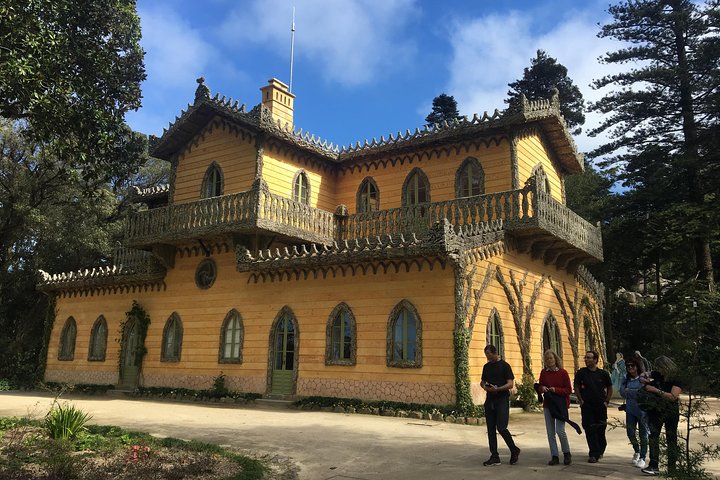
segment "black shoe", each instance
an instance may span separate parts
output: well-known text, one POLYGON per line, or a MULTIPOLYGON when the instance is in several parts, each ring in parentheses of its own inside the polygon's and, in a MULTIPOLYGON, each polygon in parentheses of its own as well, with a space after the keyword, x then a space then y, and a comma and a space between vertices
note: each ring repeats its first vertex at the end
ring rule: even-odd
POLYGON ((592 456, 591 455, 588 459, 588 463, 598 463, 598 459, 592 456))
POLYGON ((515 449, 511 451, 511 455, 509 463, 512 465, 516 464, 518 461, 519 455, 521 451, 520 449, 516 447, 515 449))
POLYGON ((568 452, 563 454, 564 456, 563 464, 566 465, 570 465, 572 462, 572 456, 570 452, 568 452))
POLYGON ((552 456, 550 462, 549 460, 548 465, 555 465, 559 464, 559 457, 557 456, 552 456))
POLYGON ((501 465, 501 462, 498 456, 491 456, 487 461, 483 462, 483 466, 494 466, 501 465))

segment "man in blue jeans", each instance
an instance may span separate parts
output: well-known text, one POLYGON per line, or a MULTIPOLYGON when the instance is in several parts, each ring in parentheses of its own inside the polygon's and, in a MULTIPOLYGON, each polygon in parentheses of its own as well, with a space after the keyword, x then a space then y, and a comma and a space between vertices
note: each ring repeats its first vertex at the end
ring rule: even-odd
POLYGON ((488 362, 483 368, 481 379, 481 385, 486 393, 486 400, 484 405, 489 445, 491 456, 487 461, 483 462, 483 466, 495 466, 501 464, 498 451, 497 440, 497 432, 501 435, 511 452, 509 464, 516 464, 521 450, 516 446, 508 429, 509 415, 509 392, 514 386, 514 376, 510 365, 499 357, 496 346, 487 345, 484 350, 488 362))

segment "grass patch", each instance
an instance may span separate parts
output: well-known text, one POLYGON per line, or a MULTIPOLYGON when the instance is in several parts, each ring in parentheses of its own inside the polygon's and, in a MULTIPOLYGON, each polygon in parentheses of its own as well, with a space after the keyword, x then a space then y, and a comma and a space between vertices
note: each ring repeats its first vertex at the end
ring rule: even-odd
POLYGON ((71 479, 84 480, 108 478, 134 480, 165 479, 169 480, 192 479, 214 479, 254 480, 264 478, 269 469, 262 461, 208 443, 171 438, 156 438, 146 433, 130 431, 114 426, 86 425, 75 434, 64 439, 53 438, 43 421, 14 417, 0 417, 0 479, 71 479))

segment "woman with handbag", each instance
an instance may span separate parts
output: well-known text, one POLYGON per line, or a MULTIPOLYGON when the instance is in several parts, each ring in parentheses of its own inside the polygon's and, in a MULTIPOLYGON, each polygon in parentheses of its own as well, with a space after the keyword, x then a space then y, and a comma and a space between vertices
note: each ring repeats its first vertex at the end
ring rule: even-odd
POLYGON ((639 404, 647 412, 649 427, 649 444, 650 464, 641 471, 648 475, 657 475, 659 471, 659 458, 660 448, 659 439, 662 428, 664 427, 667 446, 667 465, 669 471, 673 471, 676 465, 678 454, 677 435, 679 419, 679 397, 682 391, 682 386, 676 378, 677 366, 669 357, 662 356, 655 359, 654 368, 649 377, 640 377, 644 387, 638 397, 639 404))

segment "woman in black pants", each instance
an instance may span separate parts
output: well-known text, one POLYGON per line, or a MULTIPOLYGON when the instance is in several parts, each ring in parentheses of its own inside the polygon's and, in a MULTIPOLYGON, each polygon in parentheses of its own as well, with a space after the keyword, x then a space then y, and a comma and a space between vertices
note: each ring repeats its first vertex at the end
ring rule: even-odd
POLYGON ((643 377, 640 382, 644 384, 645 396, 638 400, 647 413, 649 426, 649 448, 650 464, 641 471, 648 475, 657 475, 659 471, 659 456, 660 450, 659 439, 661 431, 664 425, 667 447, 667 465, 669 471, 673 471, 676 465, 678 453, 677 434, 679 419, 679 397, 682 391, 682 387, 676 378, 677 366, 671 359, 665 356, 661 356, 654 361, 654 368, 649 377, 643 377))

